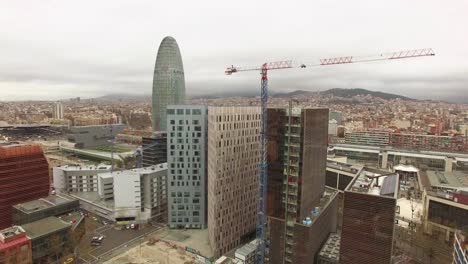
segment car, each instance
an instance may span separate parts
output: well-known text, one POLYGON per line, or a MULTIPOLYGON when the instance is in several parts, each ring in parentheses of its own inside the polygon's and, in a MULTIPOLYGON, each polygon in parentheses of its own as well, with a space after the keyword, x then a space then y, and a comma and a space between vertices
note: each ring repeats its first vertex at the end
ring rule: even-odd
POLYGON ((131 224, 130 227, 131 229, 135 229, 135 224, 131 224))
POLYGON ((126 225, 125 227, 126 229, 130 229, 130 225, 126 225))
POLYGON ((93 220, 97 221, 98 219, 96 217, 92 217, 93 220))

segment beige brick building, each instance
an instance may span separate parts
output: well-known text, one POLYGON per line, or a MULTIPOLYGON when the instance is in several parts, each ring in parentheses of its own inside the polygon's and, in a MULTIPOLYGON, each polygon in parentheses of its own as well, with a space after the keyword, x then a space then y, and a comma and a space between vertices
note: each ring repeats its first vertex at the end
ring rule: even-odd
POLYGON ((260 138, 261 124, 259 107, 209 107, 208 114, 208 222, 209 240, 215 256, 219 256, 246 242, 255 234, 256 216, 256 196, 258 192, 258 180, 260 156, 260 138))

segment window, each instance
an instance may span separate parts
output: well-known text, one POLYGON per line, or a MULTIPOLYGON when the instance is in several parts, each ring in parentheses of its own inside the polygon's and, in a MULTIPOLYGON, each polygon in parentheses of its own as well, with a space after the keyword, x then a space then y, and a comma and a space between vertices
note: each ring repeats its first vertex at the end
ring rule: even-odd
POLYGON ((198 125, 199 124, 199 120, 193 120, 192 123, 194 125, 198 125))
POLYGON ((201 110, 199 109, 192 109, 192 115, 201 115, 201 110))
POLYGON ((190 115, 190 109, 186 109, 185 113, 187 114, 185 115, 190 115))
POLYGON ((193 201, 194 204, 199 204, 199 198, 194 198, 193 201))
POLYGON ((169 115, 173 115, 174 113, 174 109, 167 109, 167 114, 169 115))
POLYGON ((175 120, 170 120, 170 124, 172 125, 175 124, 175 120))
POLYGON ((195 126, 194 129, 196 131, 201 131, 201 126, 195 126))
POLYGON ((177 109, 177 115, 183 115, 184 114, 184 110, 182 109, 177 109))

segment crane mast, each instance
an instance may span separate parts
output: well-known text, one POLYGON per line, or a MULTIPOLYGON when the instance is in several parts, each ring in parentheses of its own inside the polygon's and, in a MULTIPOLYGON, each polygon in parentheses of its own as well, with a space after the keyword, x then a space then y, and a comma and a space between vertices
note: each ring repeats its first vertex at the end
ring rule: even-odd
POLYGON ((377 56, 359 57, 350 56, 319 59, 318 62, 309 64, 305 63, 296 63, 291 60, 268 62, 264 63, 260 66, 246 67, 236 67, 233 65, 225 70, 225 75, 231 75, 235 73, 247 71, 260 71, 261 77, 261 160, 259 166, 260 171, 259 176, 259 190, 257 200, 257 213, 256 236, 259 242, 257 255, 255 264, 263 264, 265 261, 265 254, 267 245, 266 230, 267 219, 266 212, 267 189, 268 179, 267 146, 267 122, 268 118, 267 114, 268 94, 268 70, 275 70, 297 68, 305 68, 317 66, 326 66, 331 65, 378 61, 431 56, 435 55, 434 51, 430 48, 420 49, 383 53, 377 56))

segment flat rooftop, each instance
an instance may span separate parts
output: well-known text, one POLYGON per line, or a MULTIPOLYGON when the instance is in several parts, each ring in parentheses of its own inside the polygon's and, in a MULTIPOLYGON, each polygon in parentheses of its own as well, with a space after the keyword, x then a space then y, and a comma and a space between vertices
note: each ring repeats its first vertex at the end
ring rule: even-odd
POLYGON ((19 204, 12 206, 16 209, 21 211, 25 213, 30 213, 39 211, 54 207, 60 205, 70 203, 75 201, 74 199, 70 199, 65 197, 58 194, 56 195, 51 195, 44 198, 42 198, 19 204))
POLYGON ((432 187, 445 188, 452 188, 457 189, 464 188, 468 187, 468 174, 458 171, 448 172, 440 171, 428 170, 421 173, 427 177, 432 187))
POLYGON ((335 233, 331 233, 323 246, 320 251, 319 254, 320 259, 324 259, 332 262, 333 263, 338 263, 340 253, 341 237, 339 234, 335 233))
POLYGON ((208 229, 190 229, 186 230, 174 229, 167 229, 163 232, 157 235, 158 238, 173 243, 182 247, 188 247, 199 251, 202 256, 209 258, 213 258, 213 252, 209 243, 208 229))
POLYGON ((30 223, 26 224, 22 226, 24 230, 25 230, 27 235, 31 240, 53 233, 66 229, 71 227, 71 224, 67 223, 56 217, 49 217, 30 223))
POLYGON ((372 169, 366 167, 359 173, 349 185, 345 191, 349 191, 379 196, 383 196, 397 198, 398 190, 398 185, 399 177, 397 173, 391 173, 387 171, 383 171, 372 169))
POLYGON ((99 177, 104 178, 111 178, 115 176, 117 176, 129 174, 146 174, 167 170, 167 163, 161 163, 161 164, 149 166, 147 167, 138 168, 127 170, 120 171, 108 172, 101 173, 100 172, 99 177))
POLYGON ((363 167, 361 166, 345 163, 329 160, 327 160, 327 167, 342 171, 354 174, 358 173, 363 167))
POLYGON ((65 171, 70 171, 89 170, 110 170, 112 166, 108 165, 96 165, 98 166, 92 165, 82 165, 84 166, 76 165, 64 165, 62 166, 57 166, 57 168, 59 168, 65 171))

